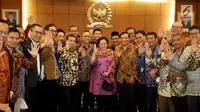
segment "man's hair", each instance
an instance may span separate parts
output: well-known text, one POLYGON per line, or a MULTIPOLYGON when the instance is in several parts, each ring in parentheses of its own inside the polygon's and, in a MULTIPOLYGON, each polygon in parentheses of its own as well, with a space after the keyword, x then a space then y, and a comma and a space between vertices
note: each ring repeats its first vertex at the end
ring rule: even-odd
POLYGON ((113 36, 119 36, 119 33, 117 31, 113 31, 112 33, 111 31, 111 40, 113 36))
POLYGON ((39 24, 33 24, 30 26, 30 30, 34 30, 32 29, 37 26, 39 27, 43 27, 39 24))
POLYGON ((18 24, 13 26, 13 27, 18 28, 16 27, 20 28, 23 28, 22 25, 18 24))
POLYGON ((144 30, 137 30, 135 34, 139 34, 140 32, 144 37, 146 34, 144 30))
POLYGON ((179 25, 182 29, 183 27, 183 25, 179 22, 174 22, 171 27, 173 27, 173 25, 178 24, 178 27, 179 25))
POLYGON ((129 32, 122 32, 120 35, 120 39, 122 35, 127 34, 128 36, 129 37, 130 37, 128 33, 129 32))
POLYGON ((126 32, 128 32, 128 30, 133 29, 135 33, 136 31, 136 29, 132 27, 128 27, 127 29, 126 27, 126 32))
POLYGON ((56 30, 57 34, 56 34, 57 36, 59 32, 61 32, 65 34, 65 31, 63 29, 59 28, 56 30))
POLYGON ((7 20, 1 19, 0 19, 0 23, 3 23, 8 25, 9 24, 5 21, 7 20))
POLYGON ((55 26, 53 27, 57 27, 53 24, 48 24, 44 27, 45 28, 43 29, 48 31, 50 27, 55 26))
POLYGON ((69 37, 74 37, 76 40, 76 36, 72 35, 74 34, 69 34, 69 36, 68 34, 66 38, 68 41, 69 37))
POLYGON ((189 28, 189 32, 190 31, 194 29, 196 29, 200 31, 200 26, 194 25, 193 25, 189 28))
POLYGON ((83 34, 84 33, 86 32, 90 33, 89 30, 84 30, 83 34))
POLYGON ((16 29, 18 28, 13 27, 9 27, 9 34, 11 32, 15 32, 19 34, 20 36, 20 32, 16 29))
POLYGON ((157 38, 157 34, 154 32, 148 32, 146 35, 146 39, 148 35, 154 35, 155 38, 157 38))
POLYGON ((72 27, 77 27, 77 29, 79 28, 75 25, 71 25, 69 28, 69 30, 70 32, 72 27))
POLYGON ((98 28, 96 28, 95 30, 94 28, 93 35, 96 31, 100 31, 102 34, 102 30, 98 28))

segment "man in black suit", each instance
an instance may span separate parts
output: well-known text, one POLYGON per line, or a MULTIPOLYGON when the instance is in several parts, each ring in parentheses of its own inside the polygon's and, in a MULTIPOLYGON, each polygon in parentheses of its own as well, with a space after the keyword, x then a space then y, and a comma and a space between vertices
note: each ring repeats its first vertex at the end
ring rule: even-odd
MULTIPOLYGON (((39 51, 38 50, 39 54, 37 56, 37 68, 33 70, 27 70, 27 72, 25 75, 25 83, 26 89, 25 96, 25 100, 28 106, 28 109, 24 111, 27 112, 38 112, 43 110, 42 108, 42 104, 43 102, 40 96, 45 93, 42 93, 40 92, 43 87, 42 81, 44 77, 43 70, 44 66, 43 68, 42 62, 40 56, 40 54, 42 50, 42 48, 48 45, 48 41, 49 37, 48 37, 44 40, 46 41, 42 44, 41 45, 39 51)), ((22 42, 23 52, 27 59, 30 59, 31 56, 29 52, 28 53, 28 49, 31 49, 31 44, 35 43, 39 43, 43 35, 43 30, 41 25, 37 24, 33 24, 30 28, 29 33, 29 37, 25 39, 23 43, 22 42)))

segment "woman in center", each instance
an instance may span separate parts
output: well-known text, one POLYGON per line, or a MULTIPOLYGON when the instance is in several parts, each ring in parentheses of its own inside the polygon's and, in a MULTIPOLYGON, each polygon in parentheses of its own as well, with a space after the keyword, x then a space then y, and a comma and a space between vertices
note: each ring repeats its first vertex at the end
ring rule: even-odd
POLYGON ((98 39, 97 44, 98 45, 94 45, 94 51, 91 58, 92 71, 90 83, 90 87, 89 91, 94 95, 96 96, 97 106, 97 112, 110 112, 111 110, 114 112, 116 107, 114 105, 117 100, 115 93, 117 92, 117 87, 115 79, 115 74, 116 66, 114 60, 114 52, 110 49, 108 49, 108 44, 109 42, 107 38, 106 37, 102 37, 98 39))

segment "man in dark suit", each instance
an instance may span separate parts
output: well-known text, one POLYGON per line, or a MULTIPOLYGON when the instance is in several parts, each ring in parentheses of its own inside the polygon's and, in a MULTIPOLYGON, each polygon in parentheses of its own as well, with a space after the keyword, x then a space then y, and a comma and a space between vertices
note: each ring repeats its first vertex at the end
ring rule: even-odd
MULTIPOLYGON (((25 96, 25 100, 28 106, 28 109, 24 111, 27 112, 37 112, 42 111, 42 102, 43 102, 40 96, 45 93, 42 93, 40 92, 43 86, 42 83, 43 83, 42 81, 44 77, 43 70, 44 66, 43 68, 42 62, 40 57, 40 53, 42 52, 43 47, 47 46, 48 44, 48 42, 47 42, 49 38, 48 37, 44 40, 46 41, 42 44, 41 45, 39 51, 38 50, 39 54, 37 56, 37 68, 33 70, 28 70, 25 76, 25 83, 26 89, 25 96)), ((23 43, 22 42, 23 52, 27 59, 30 59, 31 56, 29 52, 28 53, 28 49, 31 49, 31 45, 34 43, 39 43, 43 35, 43 30, 41 25, 37 24, 33 24, 30 28, 29 33, 29 37, 25 39, 23 43)))

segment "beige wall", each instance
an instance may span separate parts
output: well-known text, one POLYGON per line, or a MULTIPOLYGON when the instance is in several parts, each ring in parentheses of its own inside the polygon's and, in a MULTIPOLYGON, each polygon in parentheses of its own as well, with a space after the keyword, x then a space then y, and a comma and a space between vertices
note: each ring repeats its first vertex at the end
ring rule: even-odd
MULTIPOLYGON (((149 31, 153 31, 157 32, 160 25, 163 25, 165 29, 168 29, 170 25, 170 17, 175 17, 171 15, 170 14, 170 12, 171 2, 157 3, 136 2, 130 1, 125 1, 123 2, 108 2, 108 3, 111 7, 113 12, 113 16, 111 22, 113 26, 113 28, 107 29, 103 29, 103 31, 104 35, 109 36, 110 36, 110 32, 114 30, 121 32, 125 30, 128 26, 131 26, 137 29, 143 29, 148 32, 149 31)), ((95 1, 83 0, 27 0, 27 7, 28 7, 27 11, 27 15, 32 15, 36 18, 37 22, 43 25, 45 25, 49 23, 53 23, 57 25, 57 27, 63 28, 64 30, 68 30, 69 26, 72 25, 76 25, 79 27, 80 31, 81 32, 85 30, 88 23, 86 15, 87 11, 89 7, 95 1)), ((172 0, 168 0, 166 1, 170 1, 172 0)))

